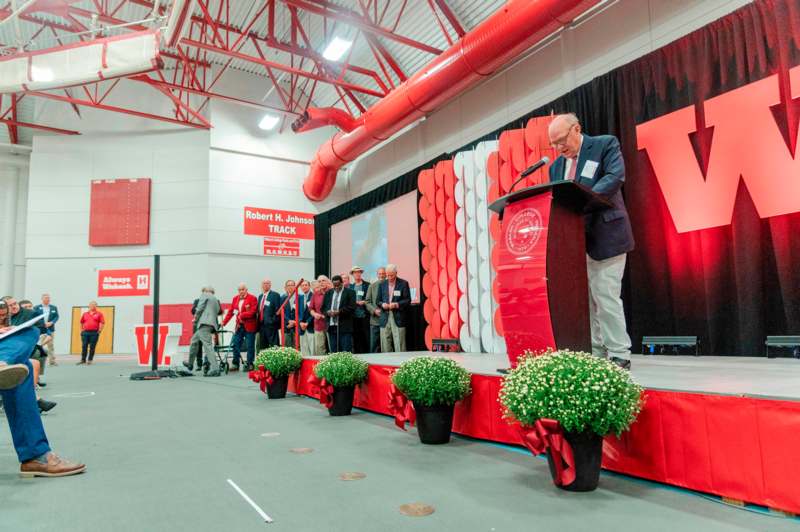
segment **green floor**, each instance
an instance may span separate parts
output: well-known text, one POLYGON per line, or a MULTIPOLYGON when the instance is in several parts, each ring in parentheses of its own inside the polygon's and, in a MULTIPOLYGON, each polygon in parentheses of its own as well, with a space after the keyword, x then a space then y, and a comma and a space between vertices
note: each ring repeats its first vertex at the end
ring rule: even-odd
POLYGON ((73 478, 21 480, 7 428, 0 429, 0 531, 241 531, 260 530, 389 532, 394 530, 473 531, 588 530, 800 530, 800 522, 737 510, 696 496, 616 476, 603 475, 598 491, 587 494, 564 493, 552 487, 545 461, 485 443, 456 438, 449 446, 421 446, 413 429, 408 434, 396 429, 390 419, 357 410, 351 418, 331 418, 316 401, 294 396, 282 401, 269 401, 241 374, 215 379, 189 378, 149 382, 131 382, 132 361, 101 361, 90 367, 77 367, 68 361, 50 371, 45 396, 60 403, 44 421, 53 448, 67 458, 85 461, 88 472, 73 478), (398 512, 401 504, 422 502, 436 507, 434 515, 410 518, 398 512), (275 520, 268 526, 227 482, 231 479, 275 520), (367 478, 347 483, 338 479, 342 472, 363 472, 367 478), (293 454, 291 448, 312 447, 312 454, 293 454))

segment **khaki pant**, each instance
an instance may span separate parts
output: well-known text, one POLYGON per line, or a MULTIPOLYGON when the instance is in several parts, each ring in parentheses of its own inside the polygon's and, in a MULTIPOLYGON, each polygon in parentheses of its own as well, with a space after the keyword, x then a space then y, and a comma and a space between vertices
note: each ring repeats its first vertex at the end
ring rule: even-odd
POLYGON ((48 334, 41 334, 38 343, 45 351, 47 353, 50 365, 56 365, 56 360, 54 346, 54 333, 48 334))
POLYGON ((626 255, 622 254, 608 259, 597 261, 587 255, 587 269, 589 284, 589 299, 592 351, 595 356, 605 357, 609 356, 630 359, 631 341, 626 329, 626 323, 621 296, 621 284, 626 262, 626 255))
POLYGON ((387 325, 381 329, 381 352, 386 353, 394 351, 395 352, 406 352, 406 331, 405 327, 398 327, 395 322, 394 317, 394 312, 389 312, 388 317, 387 325))
POLYGON ((327 354, 326 339, 326 331, 314 331, 314 354, 317 356, 323 356, 327 354))
POLYGON ((308 330, 306 333, 300 336, 300 351, 303 356, 313 356, 315 353, 315 334, 308 330))
POLYGON ((197 358, 202 366, 203 354, 209 362, 210 367, 210 371, 214 372, 219 371, 219 364, 214 351, 212 339, 214 331, 213 327, 206 325, 200 325, 192 337, 190 343, 189 363, 192 367, 197 358))

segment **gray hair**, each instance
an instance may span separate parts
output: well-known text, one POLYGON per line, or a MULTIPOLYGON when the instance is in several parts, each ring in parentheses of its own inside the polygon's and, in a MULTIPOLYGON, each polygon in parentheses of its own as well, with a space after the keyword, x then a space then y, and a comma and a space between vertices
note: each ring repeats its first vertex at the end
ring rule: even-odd
POLYGON ((215 291, 213 287, 211 286, 207 286, 202 289, 202 292, 206 293, 215 294, 215 291))
POLYGON ((580 123, 579 119, 575 113, 569 112, 571 113, 560 114, 555 116, 553 120, 560 119, 565 121, 569 126, 573 126, 580 123))
POLYGON ((317 279, 318 282, 329 281, 331 280, 325 275, 319 275, 317 279))
POLYGON ((392 271, 396 273, 397 271, 398 270, 396 265, 394 264, 387 264, 385 268, 386 271, 392 271))

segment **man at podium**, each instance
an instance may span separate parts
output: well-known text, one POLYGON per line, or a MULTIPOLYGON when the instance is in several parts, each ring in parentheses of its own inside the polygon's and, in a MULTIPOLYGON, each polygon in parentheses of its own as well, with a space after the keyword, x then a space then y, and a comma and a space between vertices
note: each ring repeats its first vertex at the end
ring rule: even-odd
POLYGON ((592 137, 582 133, 579 121, 575 114, 570 113, 556 116, 549 126, 548 134, 551 145, 559 156, 549 168, 550 181, 571 180, 587 187, 610 202, 613 206, 592 211, 585 215, 587 264, 592 351, 595 356, 608 357, 623 368, 630 369, 631 341, 626 329, 626 324, 621 297, 621 284, 626 262, 626 254, 635 247, 630 221, 620 189, 625 180, 625 169, 619 142, 616 137, 608 135, 592 137))

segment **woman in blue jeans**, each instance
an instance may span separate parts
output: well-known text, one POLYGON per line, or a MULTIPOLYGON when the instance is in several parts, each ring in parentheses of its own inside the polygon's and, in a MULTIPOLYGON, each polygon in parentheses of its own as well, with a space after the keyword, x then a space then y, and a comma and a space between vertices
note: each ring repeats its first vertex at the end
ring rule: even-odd
MULTIPOLYGON (((29 358, 38 339, 39 333, 37 327, 29 327, 0 340, 0 363, 12 366, 21 364, 27 367, 28 373, 24 380, 15 387, 0 391, 14 446, 21 464, 20 475, 24 477, 57 477, 77 474, 85 471, 85 465, 70 462, 61 458, 51 451, 42 423, 33 383, 33 372, 29 358)), ((7 306, 0 309, 0 333, 8 329, 4 324, 3 313, 7 313, 7 306)))

